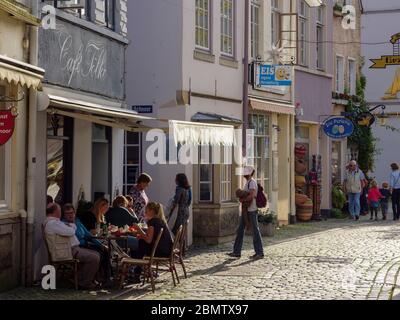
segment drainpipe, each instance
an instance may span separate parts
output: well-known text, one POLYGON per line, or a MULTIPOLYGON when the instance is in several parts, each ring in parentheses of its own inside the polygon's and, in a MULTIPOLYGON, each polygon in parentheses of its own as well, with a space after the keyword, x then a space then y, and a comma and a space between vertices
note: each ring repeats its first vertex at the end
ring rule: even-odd
MULTIPOLYGON (((37 127, 37 91, 31 88, 29 91, 29 110, 28 133, 28 150, 27 157, 28 161, 27 184, 27 196, 26 241, 26 280, 25 285, 30 287, 33 283, 33 251, 34 235, 35 201, 36 164, 36 149, 37 127)), ((30 26, 30 42, 29 63, 36 66, 38 65, 38 27, 30 26)), ((32 14, 38 16, 39 12, 38 8, 38 4, 36 0, 31 0, 32 14)))
POLYGON ((27 216, 27 212, 24 210, 20 210, 21 224, 21 277, 20 281, 22 286, 26 286, 26 280, 25 276, 26 272, 26 238, 27 216))
POLYGON ((249 68, 249 4, 250 4, 249 0, 245 0, 245 8, 244 31, 244 55, 243 64, 244 68, 243 95, 243 125, 242 140, 242 144, 243 156, 247 158, 247 149, 246 151, 247 143, 246 145, 247 136, 246 131, 248 127, 248 121, 249 103, 248 94, 249 88, 248 90, 249 68))

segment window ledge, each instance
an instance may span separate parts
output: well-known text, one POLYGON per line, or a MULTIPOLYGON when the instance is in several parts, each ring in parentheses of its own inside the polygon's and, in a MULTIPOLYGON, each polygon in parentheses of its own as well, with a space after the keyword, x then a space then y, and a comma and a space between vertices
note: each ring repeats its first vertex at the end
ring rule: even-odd
POLYGON ((239 202, 223 202, 221 203, 216 203, 218 204, 212 203, 201 203, 193 204, 193 209, 206 209, 204 208, 211 209, 232 208, 239 207, 239 202))
POLYGON ((211 63, 215 63, 215 55, 211 54, 210 52, 200 51, 199 49, 195 49, 194 52, 193 58, 196 60, 199 60, 205 62, 211 63))
POLYGON ((6 209, 1 209, 0 212, 0 222, 1 220, 10 219, 19 218, 21 215, 18 213, 11 211, 10 211, 6 209))
POLYGON ((239 67, 239 62, 232 57, 222 56, 219 59, 219 61, 220 65, 236 69, 240 68, 239 67))

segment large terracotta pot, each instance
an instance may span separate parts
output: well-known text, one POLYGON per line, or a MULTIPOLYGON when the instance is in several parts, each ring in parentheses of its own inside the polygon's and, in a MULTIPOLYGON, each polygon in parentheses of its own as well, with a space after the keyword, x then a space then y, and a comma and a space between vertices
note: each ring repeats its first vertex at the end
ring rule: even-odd
POLYGON ((295 167, 295 171, 298 175, 302 175, 307 172, 307 168, 305 160, 301 159, 296 159, 295 167))
POLYGON ((306 180, 304 176, 296 176, 295 179, 295 187, 298 188, 303 188, 306 184, 306 180))
POLYGON ((313 204, 312 200, 308 200, 302 205, 297 206, 296 215, 298 220, 303 222, 310 221, 312 217, 313 213, 313 204))
POLYGON ((295 196, 295 203, 297 206, 304 205, 309 199, 307 195, 296 193, 295 196))

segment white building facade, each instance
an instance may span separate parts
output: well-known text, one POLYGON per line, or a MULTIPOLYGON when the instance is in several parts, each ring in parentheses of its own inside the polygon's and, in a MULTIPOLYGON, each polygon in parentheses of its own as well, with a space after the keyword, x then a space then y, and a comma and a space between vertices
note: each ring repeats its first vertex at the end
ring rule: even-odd
MULTIPOLYGON (((244 14, 244 2, 231 0, 213 1, 208 0, 194 1, 181 1, 175 0, 166 2, 158 0, 142 1, 129 1, 129 37, 132 44, 128 52, 128 81, 127 100, 129 106, 142 105, 152 105, 152 116, 161 119, 171 119, 192 122, 207 122, 210 127, 218 130, 219 126, 235 129, 240 128, 243 116, 243 52, 244 34, 243 30, 244 14)), ((154 179, 148 191, 150 199, 165 204, 174 194, 176 173, 186 173, 193 188, 193 201, 189 229, 189 241, 216 243, 231 239, 236 229, 239 215, 239 205, 234 196, 234 192, 241 182, 241 178, 235 174, 235 164, 176 164, 154 165, 149 163, 145 153, 153 142, 146 142, 146 135, 141 135, 141 159, 137 170, 149 173, 154 179)), ((126 185, 130 186, 136 177, 132 174, 126 185)), ((204 146, 201 152, 208 152, 204 146)), ((232 154, 232 150, 226 152, 232 154)))

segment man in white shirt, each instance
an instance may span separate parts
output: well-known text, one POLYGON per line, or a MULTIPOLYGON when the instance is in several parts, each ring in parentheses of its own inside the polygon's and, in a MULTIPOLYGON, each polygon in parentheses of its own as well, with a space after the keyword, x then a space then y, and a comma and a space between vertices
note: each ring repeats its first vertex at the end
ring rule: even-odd
POLYGON ((70 237, 71 248, 73 257, 79 260, 79 284, 82 289, 91 289, 95 288, 94 281, 96 275, 99 269, 100 263, 100 256, 98 252, 79 247, 80 242, 75 235, 76 227, 75 223, 65 223, 60 220, 61 216, 61 209, 59 205, 55 203, 52 203, 47 206, 46 213, 47 217, 43 224, 45 233, 51 235, 57 234, 57 235, 70 237))

